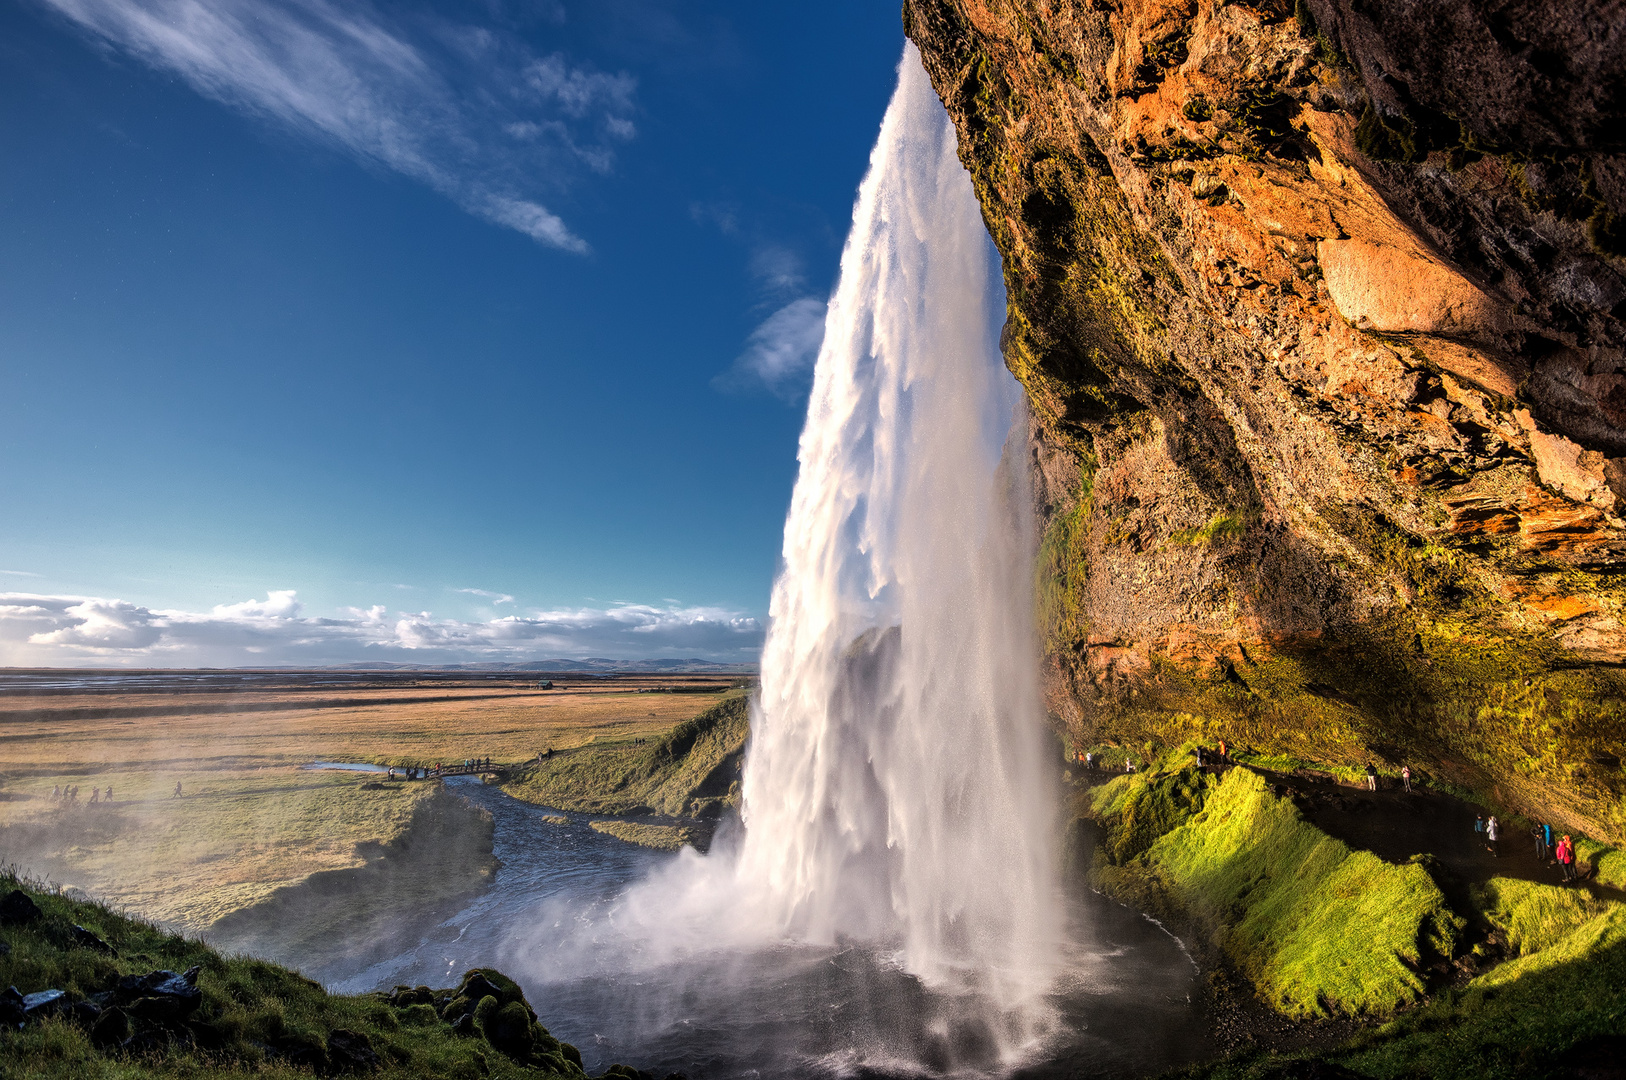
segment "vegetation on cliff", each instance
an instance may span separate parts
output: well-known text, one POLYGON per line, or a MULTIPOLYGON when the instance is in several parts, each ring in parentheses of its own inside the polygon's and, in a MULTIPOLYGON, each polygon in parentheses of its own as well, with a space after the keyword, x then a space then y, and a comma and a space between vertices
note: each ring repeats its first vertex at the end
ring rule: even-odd
POLYGON ((1108 892, 1171 918, 1212 942, 1274 1008, 1298 1019, 1331 1014, 1385 1016, 1419 999, 1426 990, 1422 969, 1455 953, 1462 924, 1423 865, 1390 865, 1367 851, 1355 851, 1309 824, 1289 800, 1275 796, 1255 772, 1233 767, 1217 779, 1190 764, 1189 746, 1171 752, 1152 769, 1115 779, 1092 792, 1091 815, 1107 826, 1095 875, 1108 892))
POLYGON ((693 718, 644 743, 623 742, 606 745, 592 744, 526 765, 502 786, 508 794, 532 803, 579 812, 609 814, 656 814, 672 817, 704 818, 717 816, 733 801, 749 728, 749 694, 738 690, 693 718))
MULTIPOLYGON (((0 878, 0 983, 19 992, 0 994, 0 1071, 18 1080, 256 1077, 290 1077, 352 1073, 401 1078, 583 1080, 579 1052, 548 1034, 515 984, 493 970, 469 971, 454 989, 400 988, 390 994, 334 995, 295 972, 261 960, 230 956, 90 902, 71 900, 5 873, 0 878)), ((617 1066, 608 1075, 635 1077, 636 1071, 617 1066)))
POLYGON ((1092 879, 1107 892, 1175 922, 1250 983, 1263 1001, 1289 1017, 1309 1018, 1330 1013, 1357 1016, 1368 1026, 1343 1044, 1290 1053, 1249 1050, 1186 1071, 1182 1075, 1228 1080, 1295 1076, 1312 1065, 1370 1077, 1533 1077, 1554 1075, 1555 1067, 1617 1060, 1626 1032, 1626 904, 1601 878, 1613 871, 1620 852, 1594 844, 1583 845, 1597 889, 1557 886, 1498 874, 1468 889, 1431 855, 1391 863, 1323 833, 1257 772, 1237 766, 1217 775, 1194 767, 1189 744, 1171 752, 1147 748, 1148 768, 1079 792, 1075 808, 1101 827, 1092 879))

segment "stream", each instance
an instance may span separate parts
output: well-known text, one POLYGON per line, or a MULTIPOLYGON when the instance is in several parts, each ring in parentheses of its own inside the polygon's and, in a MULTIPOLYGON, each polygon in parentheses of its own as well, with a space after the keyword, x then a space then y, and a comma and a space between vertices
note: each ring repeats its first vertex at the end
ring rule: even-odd
POLYGON ((351 971, 325 970, 330 990, 355 993, 401 985, 453 986, 469 967, 493 966, 518 980, 550 1033, 579 1047, 590 1075, 621 1061, 662 1077, 677 1071, 694 1080, 758 1077, 881 1077, 1001 1075, 1031 1078, 1146 1075, 1204 1058, 1211 1043, 1195 999, 1199 973, 1179 942, 1150 919, 1081 888, 1069 899, 1063 975, 1051 994, 1055 1028, 1016 1063, 985 1060, 975 1019, 901 969, 894 954, 874 947, 813 947, 787 944, 743 953, 717 951, 660 959, 623 956, 621 938, 601 931, 612 924, 617 900, 632 883, 679 856, 638 848, 590 829, 591 817, 532 806, 470 778, 449 781, 456 790, 495 818, 494 851, 502 864, 493 884, 454 916, 429 928, 416 945, 351 971))

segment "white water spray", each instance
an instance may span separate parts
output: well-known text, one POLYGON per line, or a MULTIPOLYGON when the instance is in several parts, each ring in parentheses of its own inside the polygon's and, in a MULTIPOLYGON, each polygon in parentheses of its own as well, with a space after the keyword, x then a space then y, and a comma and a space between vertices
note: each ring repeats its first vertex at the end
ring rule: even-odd
POLYGON ((1031 545, 1024 452, 1003 453, 1023 396, 1001 361, 995 333, 1002 298, 997 264, 951 124, 910 44, 859 195, 816 370, 765 650, 743 785, 744 838, 720 836, 706 857, 690 849, 602 908, 545 907, 531 959, 535 976, 564 985, 592 970, 620 984, 637 1029, 658 1040, 689 1025, 691 1003, 754 990, 777 970, 807 994, 824 965, 852 946, 854 982, 806 1015, 816 1043, 846 1046, 847 1064, 889 1062, 906 1072, 977 1073, 1002 1070, 1053 1034, 1049 993, 1063 936, 1053 863, 1055 788, 1046 761, 1031 601, 1031 545), (861 1021, 847 1009, 894 1014, 861 1021), (887 981, 902 968, 913 991, 887 981), (825 1029, 842 1017, 839 1038, 825 1029))
POLYGON ((757 895, 761 914, 786 934, 818 942, 847 938, 900 941, 904 967, 932 986, 972 989, 1007 1003, 1044 987, 1058 920, 1053 890, 1053 793, 1046 781, 1031 598, 1022 453, 999 469, 1020 390, 1001 362, 994 331, 1000 294, 995 260, 970 179, 956 155, 956 134, 910 43, 860 192, 817 365, 762 665, 762 688, 743 785, 746 836, 736 867, 736 885, 757 895))

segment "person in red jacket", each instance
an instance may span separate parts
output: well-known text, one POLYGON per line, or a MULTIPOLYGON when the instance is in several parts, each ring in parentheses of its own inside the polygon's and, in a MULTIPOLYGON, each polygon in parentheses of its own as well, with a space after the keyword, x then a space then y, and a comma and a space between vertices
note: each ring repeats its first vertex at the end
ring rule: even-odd
POLYGON ((1562 836, 1555 851, 1556 856, 1564 881, 1574 881, 1574 855, 1573 842, 1568 834, 1562 836))

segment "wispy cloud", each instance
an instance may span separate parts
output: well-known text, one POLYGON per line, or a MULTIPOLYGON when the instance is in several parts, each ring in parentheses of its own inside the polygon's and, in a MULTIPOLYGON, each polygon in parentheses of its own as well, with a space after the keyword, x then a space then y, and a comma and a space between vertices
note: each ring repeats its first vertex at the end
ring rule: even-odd
POLYGON ((475 588, 460 588, 455 590, 460 593, 475 595, 492 600, 496 604, 512 603, 515 598, 511 595, 475 588))
POLYGON ((327 664, 378 660, 432 663, 532 660, 597 656, 618 659, 694 657, 733 662, 756 660, 764 632, 758 619, 717 607, 640 605, 546 610, 483 621, 440 619, 427 612, 390 612, 384 605, 344 611, 339 619, 305 616, 293 590, 276 590, 261 600, 219 605, 207 613, 151 609, 117 599, 0 592, 0 665, 39 666, 227 666, 257 664, 327 664))
POLYGON ((420 180, 478 216, 566 251, 585 252, 589 246, 539 200, 537 186, 561 187, 581 165, 598 172, 610 168, 616 145, 634 136, 635 80, 627 74, 604 72, 556 53, 540 57, 507 31, 408 16, 390 19, 363 2, 334 3, 329 0, 40 0, 105 44, 186 80, 197 92, 420 180))
POLYGON ((0 575, 34 578, 39 578, 43 576, 37 573, 19 570, 0 570, 0 575))
POLYGON ((811 297, 803 297, 781 307, 756 327, 747 339, 745 348, 729 370, 714 378, 714 385, 723 390, 739 390, 762 385, 785 400, 797 399, 803 390, 806 373, 812 369, 823 339, 827 302, 811 297))

